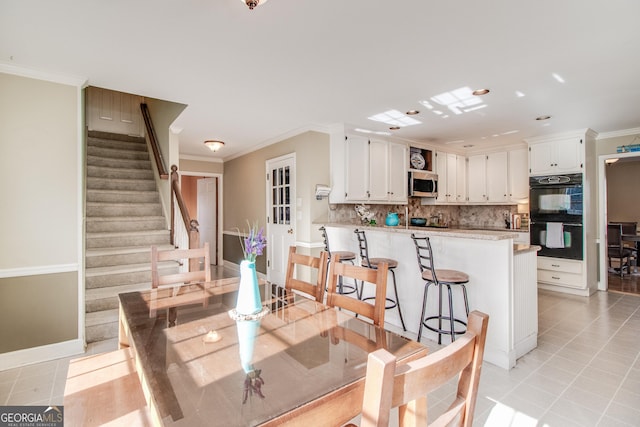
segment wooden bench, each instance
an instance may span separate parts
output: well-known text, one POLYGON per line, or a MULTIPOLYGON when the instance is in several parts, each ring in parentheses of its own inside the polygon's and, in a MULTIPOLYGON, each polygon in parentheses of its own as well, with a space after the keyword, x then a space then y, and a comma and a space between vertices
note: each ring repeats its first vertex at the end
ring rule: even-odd
POLYGON ((151 426, 153 423, 136 370, 135 362, 131 348, 124 348, 119 350, 75 359, 70 362, 64 393, 64 407, 65 425, 74 426, 124 425, 131 426, 151 426))

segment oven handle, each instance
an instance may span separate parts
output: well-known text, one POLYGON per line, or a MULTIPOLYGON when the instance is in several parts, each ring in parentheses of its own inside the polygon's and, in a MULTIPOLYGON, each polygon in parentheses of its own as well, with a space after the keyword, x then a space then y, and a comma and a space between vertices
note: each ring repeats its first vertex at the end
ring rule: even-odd
MULTIPOLYGON (((561 223, 564 225, 569 226, 581 227, 584 225, 581 223, 561 223)), ((545 224, 549 222, 560 222, 558 221, 546 221, 540 222, 530 221, 530 224, 545 224)))

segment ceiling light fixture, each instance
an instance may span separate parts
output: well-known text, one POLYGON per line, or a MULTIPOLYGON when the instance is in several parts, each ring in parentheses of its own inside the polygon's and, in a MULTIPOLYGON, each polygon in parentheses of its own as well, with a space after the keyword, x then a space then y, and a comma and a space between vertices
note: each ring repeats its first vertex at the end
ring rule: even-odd
POLYGON ((211 151, 215 152, 217 151, 225 145, 226 144, 222 141, 216 140, 208 140, 204 141, 204 143, 211 151))
POLYGON ((419 111, 417 110, 410 110, 405 113, 408 115, 415 115, 419 114, 419 111))
POLYGON ((615 163, 619 161, 619 158, 609 158, 611 159, 606 159, 605 162, 607 164, 611 164, 615 163))
POLYGON ((551 118, 551 116, 547 115, 542 115, 544 116, 539 116, 535 118, 535 120, 540 121, 547 120, 551 118))
POLYGON ((481 96, 489 93, 491 91, 488 89, 477 89, 479 90, 475 90, 471 93, 475 96, 481 96))
POLYGON ((267 2, 269 0, 240 0, 248 6, 250 10, 253 10, 254 8, 267 2))

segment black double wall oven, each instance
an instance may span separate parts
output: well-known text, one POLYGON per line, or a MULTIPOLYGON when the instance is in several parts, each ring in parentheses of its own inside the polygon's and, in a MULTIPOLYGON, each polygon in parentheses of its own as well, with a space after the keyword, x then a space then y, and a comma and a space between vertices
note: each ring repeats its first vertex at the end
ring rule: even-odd
POLYGON ((582 174, 568 174, 562 175, 530 177, 530 244, 542 246, 542 250, 538 252, 539 256, 583 260, 583 199, 582 174))

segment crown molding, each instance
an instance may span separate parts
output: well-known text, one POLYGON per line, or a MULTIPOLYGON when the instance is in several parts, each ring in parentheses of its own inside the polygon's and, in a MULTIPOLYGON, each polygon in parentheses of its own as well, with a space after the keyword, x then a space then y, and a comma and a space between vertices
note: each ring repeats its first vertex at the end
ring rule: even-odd
POLYGON ((640 134, 640 128, 633 128, 629 129, 621 130, 616 131, 600 133, 597 137, 596 140, 628 136, 636 135, 640 134))
POLYGON ((0 72, 25 77, 41 80, 83 88, 85 87, 88 81, 87 79, 79 76, 66 75, 47 72, 40 70, 33 69, 4 62, 0 62, 0 72))

